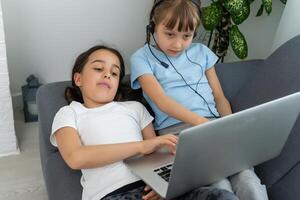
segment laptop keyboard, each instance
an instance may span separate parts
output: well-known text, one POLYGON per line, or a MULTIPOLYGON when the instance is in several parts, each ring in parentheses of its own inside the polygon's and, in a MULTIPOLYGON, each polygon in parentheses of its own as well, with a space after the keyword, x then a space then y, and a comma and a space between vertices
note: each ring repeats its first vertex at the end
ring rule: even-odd
POLYGON ((173 164, 167 164, 167 165, 159 167, 159 168, 154 169, 155 174, 156 173, 167 182, 169 182, 169 180, 173 164))

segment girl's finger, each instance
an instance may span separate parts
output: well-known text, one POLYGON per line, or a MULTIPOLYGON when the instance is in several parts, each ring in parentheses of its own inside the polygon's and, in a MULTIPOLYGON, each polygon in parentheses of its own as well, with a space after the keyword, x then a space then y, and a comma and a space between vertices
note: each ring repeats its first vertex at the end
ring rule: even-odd
POLYGON ((151 189, 150 186, 146 185, 144 189, 144 191, 149 191, 151 189))
POLYGON ((151 200, 157 196, 159 196, 153 191, 154 190, 150 191, 147 195, 143 196, 143 199, 147 200, 151 200))

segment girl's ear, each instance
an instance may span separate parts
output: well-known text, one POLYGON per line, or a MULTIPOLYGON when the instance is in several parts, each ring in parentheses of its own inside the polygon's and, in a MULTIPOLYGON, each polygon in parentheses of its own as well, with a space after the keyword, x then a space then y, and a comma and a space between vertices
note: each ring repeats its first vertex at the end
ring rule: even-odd
POLYGON ((73 78, 74 80, 74 84, 75 82, 76 86, 80 87, 81 85, 81 74, 79 73, 75 73, 73 78))

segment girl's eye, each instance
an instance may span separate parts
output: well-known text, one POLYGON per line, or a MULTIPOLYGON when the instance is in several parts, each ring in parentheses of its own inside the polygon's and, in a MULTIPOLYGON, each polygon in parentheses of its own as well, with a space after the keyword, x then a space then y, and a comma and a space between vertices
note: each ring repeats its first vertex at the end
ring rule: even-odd
POLYGON ((118 76, 118 73, 114 72, 112 72, 112 75, 116 77, 118 76))
POLYGON ((103 68, 99 67, 95 67, 94 70, 97 71, 103 71, 103 68))
POLYGON ((169 32, 165 33, 168 37, 171 37, 175 35, 172 33, 167 33, 169 32))
POLYGON ((183 38, 188 39, 192 37, 192 35, 190 34, 188 34, 183 36, 185 37, 183 38))

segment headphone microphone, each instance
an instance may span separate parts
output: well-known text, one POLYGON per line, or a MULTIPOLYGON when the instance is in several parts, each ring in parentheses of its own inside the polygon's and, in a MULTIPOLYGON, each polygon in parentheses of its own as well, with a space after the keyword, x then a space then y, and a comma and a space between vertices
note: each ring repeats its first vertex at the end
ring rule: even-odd
POLYGON ((160 60, 153 52, 150 45, 150 36, 152 35, 154 42, 155 40, 156 46, 157 44, 157 43, 153 35, 154 33, 154 23, 152 20, 146 27, 147 36, 147 40, 146 42, 151 53, 155 58, 163 67, 167 69, 169 66, 168 64, 160 60))

